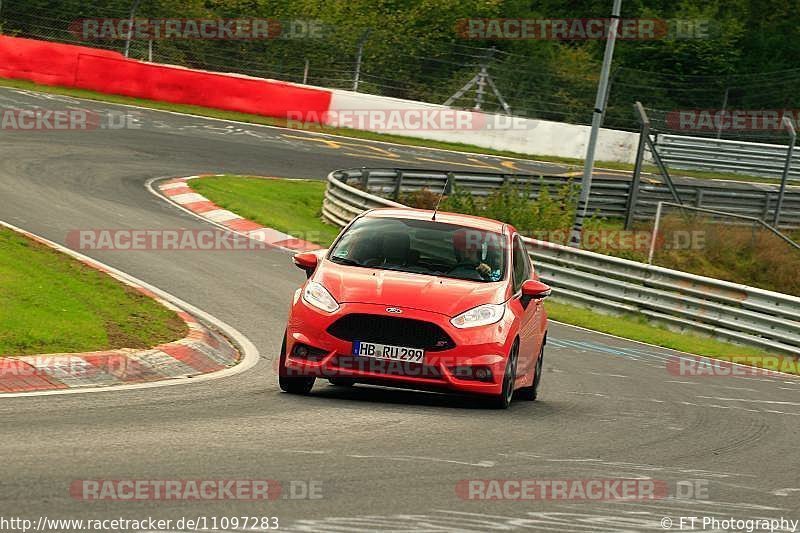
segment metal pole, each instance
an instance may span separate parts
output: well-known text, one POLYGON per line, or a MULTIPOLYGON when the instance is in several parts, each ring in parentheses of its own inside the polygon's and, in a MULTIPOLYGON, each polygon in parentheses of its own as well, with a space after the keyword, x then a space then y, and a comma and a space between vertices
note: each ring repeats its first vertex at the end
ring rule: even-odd
POLYGON ((481 68, 478 79, 475 100, 475 104, 473 110, 480 111, 483 99, 486 81, 487 71, 485 66, 481 68))
POLYGON ((303 78, 303 82, 302 82, 304 85, 307 84, 309 69, 309 60, 307 59, 306 58, 305 62, 303 78))
POLYGON ((604 123, 607 111, 608 101, 610 97, 610 93, 614 82, 622 67, 619 67, 611 74, 604 98, 602 109, 603 111, 601 120, 601 124, 604 123))
POLYGON ((362 58, 364 45, 371 31, 371 28, 368 28, 364 33, 358 42, 358 46, 355 71, 353 89, 354 93, 358 91, 362 58))
POLYGON ((783 124, 789 132, 790 138, 789 146, 787 152, 786 160, 783 171, 778 199, 773 222, 773 226, 779 227, 779 221, 786 190, 789 172, 790 172, 794 147, 796 140, 796 132, 791 120, 785 116, 783 118, 783 124))
POLYGON ((725 115, 727 108, 729 96, 729 92, 730 88, 726 87, 722 106, 721 115, 719 118, 719 126, 716 138, 719 139, 721 138, 723 127, 723 119, 725 115))
POLYGON ((130 42, 132 37, 134 16, 140 2, 140 0, 134 0, 131 6, 130 14, 129 19, 129 27, 125 42, 124 55, 126 58, 129 57, 130 42))
POLYGON ((149 40, 148 41, 148 61, 151 62, 153 61, 153 40, 151 39, 149 40))
POLYGON ((625 223, 625 229, 630 230, 634 222, 636 206, 638 198, 641 171, 643 164, 644 152, 647 144, 646 137, 649 136, 650 127, 650 123, 648 118, 641 103, 637 101, 634 106, 640 118, 642 124, 633 174, 627 205, 625 223))
POLYGON ((648 256, 648 264, 652 266, 652 264, 659 226, 662 213, 663 202, 658 202, 654 226, 653 232, 651 236, 651 241, 648 256))
POLYGON ((621 9, 621 0, 614 0, 608 38, 606 45, 598 90, 596 97, 591 130, 588 144, 580 197, 570 238, 569 246, 576 248, 580 247, 583 223, 588 211, 588 207, 596 145, 604 111, 603 106, 608 84, 621 9))
POLYGON ((478 75, 477 85, 474 110, 480 112, 483 101, 488 74, 487 66, 495 51, 494 46, 488 50, 482 63, 480 71, 478 75))

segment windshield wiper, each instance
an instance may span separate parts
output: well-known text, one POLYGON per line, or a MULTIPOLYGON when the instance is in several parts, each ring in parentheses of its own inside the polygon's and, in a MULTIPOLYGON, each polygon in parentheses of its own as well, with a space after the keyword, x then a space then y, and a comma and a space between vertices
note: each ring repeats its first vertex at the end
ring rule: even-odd
POLYGON ((344 257, 339 257, 333 256, 329 259, 333 262, 344 265, 353 266, 364 266, 360 263, 352 259, 344 257))

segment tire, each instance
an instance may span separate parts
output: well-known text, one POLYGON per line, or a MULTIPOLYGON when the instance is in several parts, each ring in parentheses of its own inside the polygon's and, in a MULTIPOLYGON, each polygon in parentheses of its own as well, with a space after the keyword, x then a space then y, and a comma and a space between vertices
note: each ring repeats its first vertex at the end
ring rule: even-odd
POLYGON ((490 403, 495 409, 508 409, 512 401, 514 394, 514 384, 516 376, 516 370, 519 346, 516 340, 510 352, 507 365, 504 373, 504 377, 500 394, 493 396, 490 403))
POLYGON ((345 387, 351 387, 355 384, 355 380, 351 378, 337 377, 329 378, 329 383, 334 386, 345 387))
POLYGON ((291 377, 279 376, 279 386, 283 391, 291 394, 304 395, 308 394, 311 390, 315 382, 315 377, 291 377))
POLYGON ((534 379, 532 385, 527 387, 521 388, 517 393, 518 398, 527 401, 535 401, 538 399, 539 389, 542 373, 544 352, 544 346, 543 344, 534 371, 534 379))
POLYGON ((285 392, 292 394, 304 395, 309 393, 312 389, 315 382, 315 377, 290 377, 285 375, 285 361, 287 345, 285 331, 281 350, 280 357, 279 380, 279 387, 285 392))

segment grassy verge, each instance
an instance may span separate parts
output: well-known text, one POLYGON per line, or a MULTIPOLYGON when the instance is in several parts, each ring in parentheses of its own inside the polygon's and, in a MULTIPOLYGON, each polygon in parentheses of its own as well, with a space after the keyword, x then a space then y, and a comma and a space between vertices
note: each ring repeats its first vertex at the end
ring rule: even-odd
MULTIPOLYGON (((237 176, 223 176, 195 179, 190 182, 191 187, 218 204, 249 219, 325 246, 330 244, 340 229, 323 222, 319 216, 325 187, 323 182, 299 180, 259 179, 237 176)), ((619 317, 599 314, 586 309, 551 301, 545 303, 552 319, 631 339, 686 352, 714 357, 725 356, 770 355, 761 350, 727 343, 699 335, 674 332, 637 316, 619 317)))
POLYGON ((545 303, 550 319, 626 338, 640 341, 680 351, 713 357, 750 356, 759 356, 774 355, 757 348, 735 345, 707 337, 676 332, 634 315, 624 316, 616 316, 599 314, 587 309, 550 300, 545 303))
POLYGON ((225 175, 192 180, 189 184, 192 188, 218 205, 251 220, 299 238, 325 246, 329 245, 339 233, 339 228, 323 222, 321 218, 321 206, 326 184, 322 181, 314 180, 257 179, 246 177, 225 175))
MULTIPOLYGON (((306 131, 338 135, 367 140, 373 140, 396 143, 403 145, 452 150, 464 152, 563 164, 572 167, 571 170, 582 170, 584 163, 582 159, 543 155, 524 154, 511 151, 497 150, 466 144, 422 139, 390 134, 384 134, 360 130, 305 124, 300 127, 295 123, 288 124, 285 119, 281 119, 257 115, 184 104, 178 104, 103 93, 81 89, 42 85, 29 81, 0 78, 0 86, 9 87, 107 102, 132 105, 159 110, 171 111, 207 117, 265 125, 284 127, 306 131)), ((673 174, 706 179, 720 179, 774 183, 779 180, 731 173, 683 170, 673 174)), ((625 163, 598 161, 595 167, 616 170, 633 171, 633 165, 625 163)), ((644 171, 653 173, 657 172, 656 166, 646 165, 644 171)))
POLYGON ((5 228, 0 228, 0 356, 29 354, 82 352, 121 348, 146 348, 180 338, 187 333, 185 324, 177 315, 146 296, 124 285, 105 274, 82 264, 72 258, 5 228))

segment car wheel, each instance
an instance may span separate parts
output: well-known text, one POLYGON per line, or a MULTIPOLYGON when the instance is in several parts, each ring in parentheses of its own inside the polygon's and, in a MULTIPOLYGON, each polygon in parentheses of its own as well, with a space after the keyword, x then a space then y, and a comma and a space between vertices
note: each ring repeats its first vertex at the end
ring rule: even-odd
POLYGON ((308 394, 311 390, 315 382, 315 377, 291 377, 285 375, 285 361, 287 345, 286 340, 286 333, 285 331, 281 350, 280 357, 279 380, 279 387, 285 392, 292 394, 308 394))
POLYGON ((355 384, 355 380, 351 378, 344 378, 338 377, 340 378, 329 378, 329 382, 331 385, 343 387, 351 387, 355 384))
POLYGON ((507 409, 510 405, 514 395, 514 386, 516 375, 516 370, 519 346, 516 341, 511 350, 504 374, 501 392, 492 398, 492 403, 495 408, 500 409, 507 409))
POLYGON ((537 400, 542 373, 544 352, 544 346, 542 346, 534 371, 534 379, 532 385, 527 387, 522 388, 517 392, 518 398, 529 401, 533 401, 537 400))

